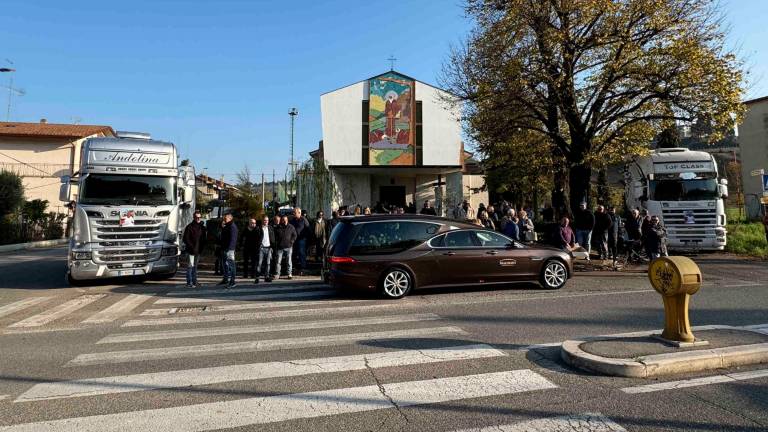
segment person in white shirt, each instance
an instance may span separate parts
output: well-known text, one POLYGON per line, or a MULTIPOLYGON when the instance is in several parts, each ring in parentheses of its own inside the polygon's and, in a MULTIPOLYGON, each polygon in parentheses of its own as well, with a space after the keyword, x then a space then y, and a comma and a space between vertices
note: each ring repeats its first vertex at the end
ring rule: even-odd
POLYGON ((275 237, 273 228, 269 223, 269 217, 265 215, 262 219, 258 228, 257 227, 256 241, 260 246, 258 257, 258 261, 257 272, 255 276, 255 283, 259 283, 259 276, 263 277, 265 282, 271 282, 272 278, 270 274, 270 263, 273 251, 276 246, 275 237))

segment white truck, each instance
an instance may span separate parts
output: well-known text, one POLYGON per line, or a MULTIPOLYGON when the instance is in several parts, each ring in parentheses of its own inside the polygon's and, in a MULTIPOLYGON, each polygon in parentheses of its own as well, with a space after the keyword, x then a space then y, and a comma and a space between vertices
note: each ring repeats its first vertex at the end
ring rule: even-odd
POLYGON ((172 143, 154 140, 146 133, 117 132, 117 137, 93 138, 86 140, 82 147, 79 170, 72 176, 63 176, 59 199, 70 203, 73 213, 69 234, 69 250, 66 275, 69 282, 73 285, 85 280, 116 277, 149 275, 160 278, 171 277, 176 273, 184 222, 191 220, 195 198, 195 182, 194 169, 190 166, 178 167, 176 148, 172 143))
POLYGON ((728 194, 727 179, 719 179, 716 160, 710 153, 681 148, 656 149, 648 155, 634 158, 627 163, 624 170, 625 182, 625 202, 629 209, 645 209, 651 215, 657 215, 667 230, 667 245, 669 249, 681 251, 712 250, 723 250, 726 244, 726 219, 724 201, 728 194))

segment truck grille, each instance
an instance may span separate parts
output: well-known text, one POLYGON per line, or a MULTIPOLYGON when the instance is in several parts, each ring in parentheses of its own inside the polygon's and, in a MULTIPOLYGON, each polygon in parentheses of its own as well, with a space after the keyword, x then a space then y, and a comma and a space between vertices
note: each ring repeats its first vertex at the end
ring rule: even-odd
POLYGON ((163 225, 163 221, 159 219, 141 219, 135 220, 133 226, 119 226, 119 220, 110 220, 102 219, 93 221, 93 236, 95 240, 100 241, 101 246, 137 246, 136 241, 146 242, 156 240, 162 240, 163 225))
POLYGON ((662 209, 663 224, 667 228, 669 235, 682 238, 688 236, 701 238, 702 236, 711 237, 715 237, 714 227, 717 226, 717 213, 715 208, 704 208, 682 209, 677 208, 675 209, 662 209), (686 213, 693 215, 693 223, 686 223, 686 213))
POLYGON ((94 260, 99 263, 113 263, 136 262, 145 262, 159 259, 161 254, 161 248, 153 248, 151 249, 140 249, 102 250, 94 251, 94 260))

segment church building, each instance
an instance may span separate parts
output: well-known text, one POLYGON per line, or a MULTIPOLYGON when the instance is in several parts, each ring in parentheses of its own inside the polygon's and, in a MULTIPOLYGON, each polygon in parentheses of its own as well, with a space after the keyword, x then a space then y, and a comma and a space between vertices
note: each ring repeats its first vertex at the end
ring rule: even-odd
POLYGON ((393 70, 321 95, 322 137, 318 150, 312 152, 313 164, 313 182, 299 181, 298 205, 308 210, 323 209, 326 213, 339 208, 390 206, 406 207, 412 202, 418 211, 428 200, 439 214, 446 215, 452 207, 468 199, 476 209, 479 203, 488 203, 482 171, 470 152, 465 151, 461 136, 460 107, 452 102, 452 94, 393 70), (327 187, 318 189, 317 184, 327 183, 327 187), (316 187, 308 187, 308 183, 314 183, 316 187))

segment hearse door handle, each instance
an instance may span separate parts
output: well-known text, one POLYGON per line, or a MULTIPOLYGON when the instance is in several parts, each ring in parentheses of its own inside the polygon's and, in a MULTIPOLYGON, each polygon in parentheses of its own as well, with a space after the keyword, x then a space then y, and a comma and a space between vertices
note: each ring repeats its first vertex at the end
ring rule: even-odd
POLYGON ((494 250, 490 250, 492 251, 487 251, 486 254, 493 255, 494 255, 498 254, 498 251, 494 250))
POLYGON ((455 252, 450 251, 448 252, 443 253, 443 255, 452 256, 456 254, 455 252))

